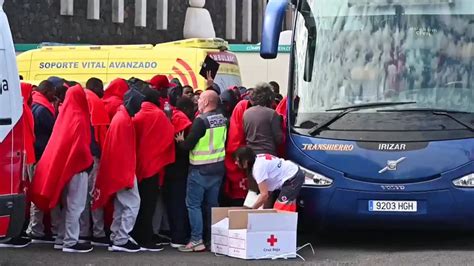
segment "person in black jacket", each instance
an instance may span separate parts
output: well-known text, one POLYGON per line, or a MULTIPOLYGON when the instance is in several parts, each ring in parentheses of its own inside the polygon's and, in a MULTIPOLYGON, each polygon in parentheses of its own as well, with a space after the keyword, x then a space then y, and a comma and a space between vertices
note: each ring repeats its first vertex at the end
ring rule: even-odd
MULTIPOLYGON (((34 145, 36 159, 37 163, 41 158, 50 138, 55 122, 56 111, 53 104, 56 92, 53 83, 46 81, 42 81, 33 93, 33 97, 32 111, 34 119, 34 125, 35 141, 34 145)), ((44 213, 33 204, 31 204, 30 213, 30 220, 27 231, 28 236, 31 237, 33 243, 53 243, 54 239, 50 236, 46 236, 43 221, 44 213)), ((54 208, 51 213, 52 217, 51 221, 52 229, 51 227, 52 234, 57 233, 57 223, 59 211, 54 208)), ((31 166, 29 170, 30 174, 29 176, 34 176, 36 164, 31 166)))
POLYGON ((223 92, 222 92, 220 96, 221 100, 221 111, 227 119, 231 119, 230 118, 235 108, 239 101, 239 100, 234 91, 230 89, 223 92))
MULTIPOLYGON (((190 234, 190 228, 187 209, 185 203, 189 162, 189 151, 181 149, 176 143, 175 162, 166 168, 164 195, 164 201, 167 211, 169 220, 170 228, 171 246, 174 248, 180 248, 187 244, 190 234)), ((189 120, 188 125, 184 130, 187 136, 194 114, 194 104, 191 98, 185 97, 181 97, 177 102, 177 104, 175 112, 183 112, 189 120)), ((175 130, 179 130, 186 125, 177 124, 176 119, 173 119, 175 130)))

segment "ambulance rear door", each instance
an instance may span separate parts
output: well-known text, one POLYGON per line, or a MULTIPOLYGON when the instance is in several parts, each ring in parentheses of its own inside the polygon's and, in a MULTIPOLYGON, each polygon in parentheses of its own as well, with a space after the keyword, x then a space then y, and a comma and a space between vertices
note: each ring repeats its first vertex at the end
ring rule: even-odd
POLYGON ((19 184, 22 178, 23 136, 22 126, 20 119, 23 111, 18 72, 16 63, 15 52, 7 18, 2 8, 4 0, 0 0, 0 237, 4 237, 8 234, 17 234, 11 231, 11 220, 16 208, 16 199, 19 192, 19 184))
MULTIPOLYGON (((232 86, 241 86, 242 84, 239 65, 236 55, 232 53, 227 51, 211 50, 204 50, 204 58, 208 55, 213 59, 220 64, 220 66, 216 76, 213 81, 220 86, 221 91, 225 90, 232 86)), ((202 65, 203 62, 198 62, 202 65)))

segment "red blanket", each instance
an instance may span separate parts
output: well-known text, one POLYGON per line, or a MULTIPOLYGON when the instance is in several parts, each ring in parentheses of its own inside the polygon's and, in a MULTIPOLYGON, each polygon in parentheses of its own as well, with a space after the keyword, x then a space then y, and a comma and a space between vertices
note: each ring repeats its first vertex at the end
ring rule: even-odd
POLYGON ((85 90, 88 103, 88 105, 91 117, 91 122, 94 129, 94 134, 95 134, 94 138, 101 148, 103 148, 108 127, 110 124, 110 119, 106 110, 104 104, 100 99, 93 91, 87 89, 85 90))
POLYGON ((35 163, 36 161, 34 147, 35 138, 34 131, 34 119, 30 105, 28 103, 32 96, 32 91, 33 85, 26 83, 21 83, 21 90, 23 98, 23 113, 22 120, 24 128, 24 140, 26 159, 25 163, 29 165, 35 163))
POLYGON ((281 157, 285 158, 286 156, 286 147, 287 119, 287 107, 288 103, 287 101, 287 97, 285 96, 281 102, 279 104, 276 109, 276 112, 283 118, 282 129, 284 133, 284 135, 283 133, 284 138, 281 145, 279 145, 278 150, 278 155, 281 157))
MULTIPOLYGON (((152 103, 148 102, 143 102, 141 106, 141 110, 137 113, 133 119, 137 141, 137 166, 136 173, 138 181, 139 182, 146 178, 150 178, 163 170, 169 164, 174 163, 175 157, 174 128, 164 112, 159 107, 152 103)), ((164 177, 160 176, 160 180, 164 177)))
POLYGON ((76 85, 67 91, 62 110, 54 126, 52 134, 44 153, 37 165, 30 192, 32 201, 41 209, 46 211, 53 208, 57 205, 64 187, 68 184, 73 176, 85 170, 93 164, 93 160, 90 148, 91 139, 90 128, 90 119, 87 100, 83 89, 80 85, 76 85))
POLYGON ((113 117, 116 113, 120 105, 124 104, 123 103, 124 94, 126 93, 129 88, 127 82, 124 80, 119 78, 112 81, 107 88, 104 93, 103 101, 105 105, 105 107, 110 119, 114 118, 113 117))
POLYGON ((286 121, 287 113, 287 98, 286 95, 278 105, 276 108, 276 112, 280 115, 283 116, 286 121))
POLYGON ((243 123, 243 117, 244 113, 250 106, 249 101, 243 100, 238 103, 234 110, 230 119, 229 133, 228 134, 226 151, 225 164, 226 170, 225 191, 228 197, 232 199, 241 199, 245 198, 248 190, 247 179, 245 172, 238 168, 235 164, 232 156, 235 151, 246 144, 243 123))
POLYGON ((56 114, 56 112, 53 103, 49 102, 47 98, 42 94, 40 92, 34 91, 33 90, 32 95, 33 103, 41 105, 48 109, 55 118, 56 114))
POLYGON ((132 119, 123 105, 118 108, 118 110, 112 121, 106 136, 104 148, 102 149, 101 161, 95 187, 94 196, 93 209, 103 207, 115 193, 127 188, 133 188, 136 169, 136 151, 135 132, 132 119))
POLYGON ((181 111, 174 109, 172 114, 172 118, 171 121, 174 127, 174 133, 176 134, 186 130, 192 125, 192 123, 188 117, 181 111))

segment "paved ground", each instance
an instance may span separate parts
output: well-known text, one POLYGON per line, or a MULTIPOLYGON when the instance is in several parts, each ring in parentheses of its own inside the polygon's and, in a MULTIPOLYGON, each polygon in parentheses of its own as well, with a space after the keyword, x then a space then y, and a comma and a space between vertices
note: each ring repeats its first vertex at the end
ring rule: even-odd
MULTIPOLYGON (((409 232, 351 232, 312 237, 300 235, 300 242, 305 242, 311 238, 315 249, 315 256, 308 247, 299 253, 306 259, 306 264, 311 265, 317 264, 322 265, 474 265, 474 233, 445 233, 433 232, 429 233, 409 232)), ((169 265, 206 265, 210 264, 221 265, 255 264, 254 265, 266 264, 299 265, 304 263, 301 259, 272 261, 256 261, 250 262, 224 257, 218 257, 211 253, 185 254, 169 249, 159 253, 142 253, 134 254, 112 253, 100 249, 88 254, 66 254, 53 250, 48 246, 35 245, 21 250, 0 249, 0 265, 116 265, 150 265, 154 264, 169 265)))

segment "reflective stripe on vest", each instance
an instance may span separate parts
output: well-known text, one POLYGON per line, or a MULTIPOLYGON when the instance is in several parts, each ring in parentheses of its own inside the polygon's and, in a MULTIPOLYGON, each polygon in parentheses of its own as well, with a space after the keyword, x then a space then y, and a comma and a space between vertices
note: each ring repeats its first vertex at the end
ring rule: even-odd
POLYGON ((199 141, 196 145, 194 149, 190 153, 189 157, 191 165, 199 165, 210 164, 219 162, 224 161, 225 157, 225 144, 227 132, 227 128, 224 126, 222 127, 210 128, 206 130, 205 134, 199 141))

